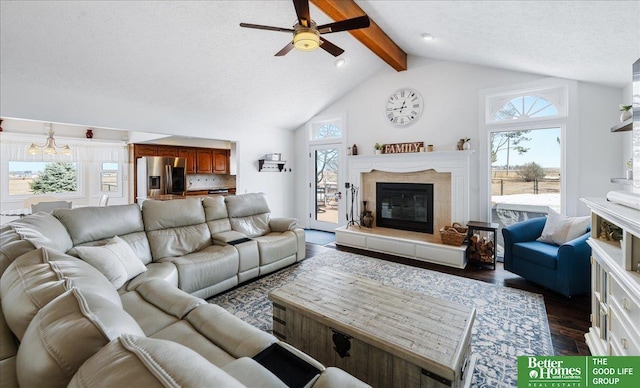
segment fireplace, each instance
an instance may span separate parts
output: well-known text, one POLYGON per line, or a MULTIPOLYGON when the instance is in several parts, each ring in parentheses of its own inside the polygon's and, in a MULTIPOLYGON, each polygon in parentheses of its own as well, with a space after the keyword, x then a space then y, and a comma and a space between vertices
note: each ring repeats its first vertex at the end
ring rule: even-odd
POLYGON ((433 184, 427 183, 407 183, 385 182, 376 182, 376 226, 427 233, 433 233, 434 217, 434 213, 433 206, 434 200, 433 184))

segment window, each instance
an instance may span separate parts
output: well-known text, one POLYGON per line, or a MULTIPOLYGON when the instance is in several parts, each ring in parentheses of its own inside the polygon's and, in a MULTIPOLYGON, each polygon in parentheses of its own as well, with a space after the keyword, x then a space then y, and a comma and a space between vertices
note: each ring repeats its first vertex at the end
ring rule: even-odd
POLYGON ((11 196, 16 196, 51 193, 76 193, 79 187, 78 180, 78 171, 76 163, 72 162, 18 162, 12 161, 8 163, 9 169, 9 177, 8 194, 11 196))
POLYGON ((492 116, 491 121, 495 122, 507 120, 519 120, 533 118, 549 117, 558 115, 558 110, 553 103, 541 97, 527 95, 514 98, 509 101, 497 110, 492 116))
POLYGON ((118 163, 110 162, 104 162, 101 164, 100 179, 100 193, 113 193, 119 191, 118 185, 119 179, 118 175, 119 169, 118 163))
POLYGON ((568 95, 566 87, 555 85, 549 85, 547 86, 535 87, 509 91, 503 93, 487 94, 485 97, 485 124, 493 125, 498 124, 511 124, 515 122, 536 121, 568 117, 568 95))
MULTIPOLYGON (((575 170, 580 166, 576 161, 577 151, 575 115, 577 96, 575 82, 551 78, 547 78, 527 83, 482 90, 480 94, 481 110, 485 111, 479 127, 480 187, 480 217, 498 223, 502 227, 529 218, 544 215, 550 208, 567 215, 576 215, 578 194, 575 170)), ((501 231, 498 235, 498 251, 501 256, 501 231)))
POLYGON ((329 140, 333 139, 336 140, 340 140, 343 136, 341 128, 335 123, 327 122, 329 123, 325 123, 317 124, 312 125, 312 140, 329 140))

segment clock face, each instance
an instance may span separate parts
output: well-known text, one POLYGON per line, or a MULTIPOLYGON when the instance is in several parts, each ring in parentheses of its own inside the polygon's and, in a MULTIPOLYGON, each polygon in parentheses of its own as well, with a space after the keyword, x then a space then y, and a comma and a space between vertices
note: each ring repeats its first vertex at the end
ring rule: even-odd
POLYGON ((410 88, 402 88, 391 95, 387 101, 386 108, 386 118, 392 125, 400 127, 405 127, 416 121, 421 115, 423 108, 423 103, 422 98, 418 92, 410 88))

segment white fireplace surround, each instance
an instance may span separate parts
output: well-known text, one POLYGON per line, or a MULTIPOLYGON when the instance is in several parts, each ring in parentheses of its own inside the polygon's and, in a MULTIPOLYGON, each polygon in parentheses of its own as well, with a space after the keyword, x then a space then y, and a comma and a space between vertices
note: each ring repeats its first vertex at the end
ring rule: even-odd
MULTIPOLYGON (((347 181, 359 188, 362 188, 362 174, 375 170, 394 173, 417 172, 431 170, 441 173, 451 173, 451 219, 464 225, 469 221, 470 207, 470 157, 475 150, 464 150, 460 151, 442 151, 411 153, 348 156, 347 181)), ((354 210, 354 214, 360 214, 360 204, 356 203, 358 207, 354 210)))

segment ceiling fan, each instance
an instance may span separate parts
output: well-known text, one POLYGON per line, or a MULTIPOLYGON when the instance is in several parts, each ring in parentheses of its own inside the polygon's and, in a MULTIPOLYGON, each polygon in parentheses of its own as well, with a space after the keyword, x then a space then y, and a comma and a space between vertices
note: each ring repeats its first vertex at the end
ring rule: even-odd
POLYGON ((297 23, 291 28, 284 28, 244 23, 240 23, 241 27, 283 32, 293 33, 293 40, 282 49, 274 55, 277 56, 284 56, 294 48, 304 51, 312 51, 319 47, 336 57, 342 54, 344 50, 325 39, 322 35, 337 32, 365 28, 370 26, 370 18, 366 15, 319 26, 310 18, 309 5, 309 0, 293 0, 297 16, 297 23))

